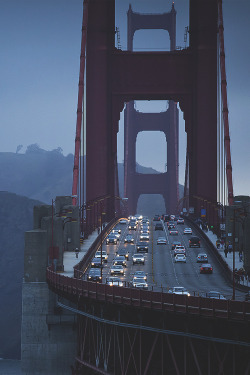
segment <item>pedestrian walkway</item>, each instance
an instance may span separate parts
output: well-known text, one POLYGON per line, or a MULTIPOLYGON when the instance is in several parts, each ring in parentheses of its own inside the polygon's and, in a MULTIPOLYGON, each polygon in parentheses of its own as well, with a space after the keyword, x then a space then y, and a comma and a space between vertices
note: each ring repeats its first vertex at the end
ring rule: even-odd
POLYGON ((78 256, 78 258, 75 251, 65 251, 64 254, 63 259, 64 271, 59 273, 61 274, 69 277, 73 277, 74 275, 74 266, 80 262, 80 261, 85 255, 88 250, 96 239, 98 235, 98 231, 97 229, 89 235, 87 239, 84 239, 83 244, 81 244, 78 256))
MULTIPOLYGON (((225 252, 225 246, 220 244, 220 248, 217 248, 216 243, 218 239, 217 235, 215 235, 212 231, 208 230, 208 231, 203 230, 204 233, 210 240, 212 242, 222 258, 228 265, 232 272, 233 270, 233 251, 229 252, 225 252)), ((236 272, 239 270, 243 269, 243 261, 240 261, 239 253, 235 251, 235 266, 236 272)), ((243 277, 238 277, 238 280, 237 280, 240 284, 245 285, 250 287, 250 282, 247 277, 241 276, 243 277)))

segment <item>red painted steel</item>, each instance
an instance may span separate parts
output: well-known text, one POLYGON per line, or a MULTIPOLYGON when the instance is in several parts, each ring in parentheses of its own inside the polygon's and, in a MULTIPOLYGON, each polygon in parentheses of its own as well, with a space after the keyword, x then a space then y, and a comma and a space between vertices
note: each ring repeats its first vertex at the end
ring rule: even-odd
POLYGON ((82 127, 83 107, 84 82, 85 64, 85 53, 87 33, 88 15, 88 0, 84 0, 83 9, 82 33, 81 48, 80 64, 79 81, 78 94, 77 117, 76 130, 75 145, 74 166, 73 171, 72 200, 72 204, 75 205, 77 204, 78 185, 79 177, 79 164, 81 141, 81 131, 82 127))
POLYGON ((229 122, 228 116, 227 93, 227 84, 225 62, 224 36, 223 16, 222 7, 222 0, 218 0, 219 26, 220 50, 220 58, 221 80, 221 90, 223 106, 224 135, 224 144, 226 151, 226 171, 228 191, 228 201, 229 205, 233 205, 234 201, 233 200, 233 188, 232 173, 231 154, 230 145, 229 122))
MULTIPOLYGON (((166 112, 156 113, 141 113, 136 111, 134 107, 134 101, 127 103, 125 111, 124 132, 124 193, 128 200, 128 206, 130 214, 135 214, 139 196, 144 193, 141 189, 144 177, 136 171, 136 139, 139 132, 146 131, 161 131, 165 133, 167 145, 167 173, 164 173, 163 184, 157 185, 155 175, 150 175, 147 182, 147 194, 161 194, 164 199, 167 212, 175 213, 179 196, 179 174, 178 167, 179 163, 178 146, 178 112, 176 104, 171 101, 169 103, 169 108, 166 112), (157 192, 154 191, 157 186, 157 192)), ((176 12, 174 8, 174 4, 172 4, 172 8, 170 12, 161 14, 141 14, 133 12, 131 5, 129 6, 127 28, 128 35, 127 42, 127 47, 128 51, 133 51, 133 37, 136 30, 143 29, 164 29, 169 32, 170 42, 170 50, 173 51, 176 47, 175 38, 176 40, 176 12)))

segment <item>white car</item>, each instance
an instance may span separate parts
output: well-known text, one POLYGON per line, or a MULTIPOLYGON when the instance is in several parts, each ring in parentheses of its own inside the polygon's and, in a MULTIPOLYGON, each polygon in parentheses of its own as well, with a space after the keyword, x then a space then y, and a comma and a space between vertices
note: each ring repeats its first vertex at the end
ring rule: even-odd
POLYGON ((115 277, 108 277, 106 280, 106 284, 112 286, 123 286, 123 282, 119 277, 113 276, 115 277))
POLYGON ((183 234, 192 234, 192 229, 190 228, 185 228, 183 232, 183 234))
POLYGON ((111 269, 110 270, 111 275, 116 274, 120 274, 124 275, 124 269, 122 265, 112 265, 111 269))
POLYGON ((149 241, 149 234, 144 232, 142 233, 141 233, 140 237, 140 241, 149 241))
POLYGON ((145 289, 147 290, 148 289, 148 285, 146 281, 142 278, 138 278, 136 279, 134 278, 132 282, 132 284, 134 288, 145 289))
POLYGON ((162 244, 166 245, 167 243, 167 241, 165 237, 159 237, 157 240, 157 245, 161 245, 162 244))
POLYGON ((108 255, 106 250, 102 250, 102 253, 99 249, 95 254, 95 258, 101 258, 101 254, 102 256, 102 258, 103 262, 107 263, 108 255))
POLYGON ((144 266, 145 262, 145 256, 142 254, 137 254, 137 253, 132 256, 133 265, 136 264, 143 264, 144 266))
POLYGON ((176 286, 178 287, 173 287, 169 289, 169 293, 177 294, 181 295, 185 295, 190 296, 190 294, 184 287, 176 286))
POLYGON ((175 259, 175 263, 180 262, 182 262, 186 263, 186 258, 185 254, 176 254, 175 259))
POLYGON ((143 278, 146 282, 147 280, 147 274, 143 271, 136 271, 134 274, 134 279, 140 278, 138 279, 143 278))

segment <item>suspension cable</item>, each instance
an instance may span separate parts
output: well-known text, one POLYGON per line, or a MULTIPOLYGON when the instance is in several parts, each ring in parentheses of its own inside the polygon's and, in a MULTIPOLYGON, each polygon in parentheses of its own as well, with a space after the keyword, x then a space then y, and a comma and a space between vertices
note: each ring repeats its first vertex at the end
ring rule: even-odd
POLYGON ((84 0, 83 7, 82 35, 81 46, 80 64, 79 79, 78 95, 77 116, 76 130, 75 145, 74 166, 73 170, 73 174, 72 197, 73 195, 72 204, 76 206, 77 200, 77 195, 79 176, 79 164, 81 141, 81 133, 83 114, 83 102, 84 84, 85 62, 85 57, 86 41, 87 33, 88 11, 88 0, 84 0))
POLYGON ((224 132, 224 139, 226 162, 226 171, 228 194, 228 204, 231 205, 233 204, 233 189, 232 172, 231 155, 230 146, 229 123, 228 116, 227 93, 227 85, 225 63, 224 37, 223 15, 222 12, 222 0, 218 0, 218 5, 219 27, 220 49, 220 56, 221 78, 221 87, 223 107, 224 132))

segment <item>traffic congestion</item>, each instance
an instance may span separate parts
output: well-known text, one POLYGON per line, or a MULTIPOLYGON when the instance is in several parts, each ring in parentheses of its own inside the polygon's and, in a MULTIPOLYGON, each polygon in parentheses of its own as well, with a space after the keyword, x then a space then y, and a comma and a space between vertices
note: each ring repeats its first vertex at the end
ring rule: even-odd
POLYGON ((184 218, 173 215, 156 215, 151 219, 138 214, 120 220, 106 235, 102 244, 94 256, 83 277, 89 281, 104 283, 117 286, 159 291, 170 293, 192 295, 223 299, 231 299, 232 289, 230 283, 226 280, 216 258, 211 250, 206 245, 204 240, 200 238, 195 229, 186 224, 184 218))

